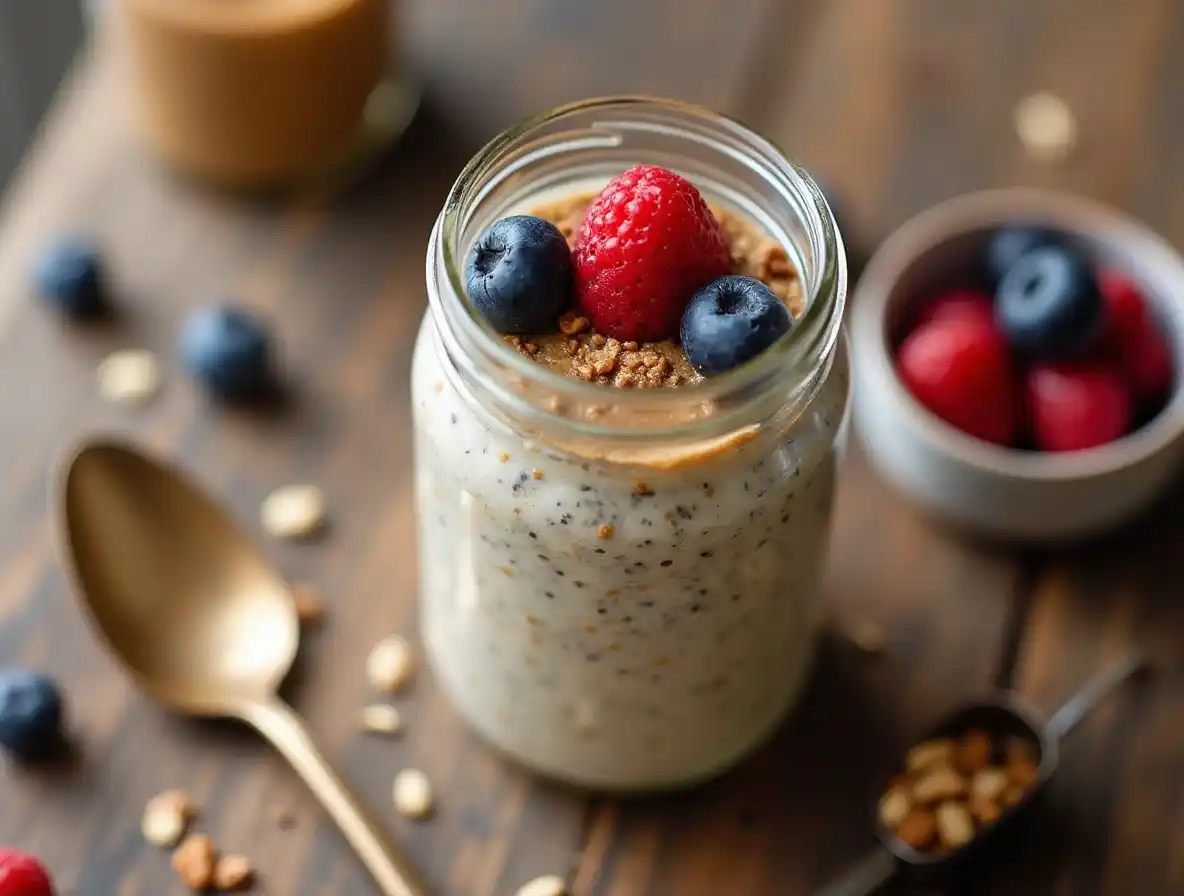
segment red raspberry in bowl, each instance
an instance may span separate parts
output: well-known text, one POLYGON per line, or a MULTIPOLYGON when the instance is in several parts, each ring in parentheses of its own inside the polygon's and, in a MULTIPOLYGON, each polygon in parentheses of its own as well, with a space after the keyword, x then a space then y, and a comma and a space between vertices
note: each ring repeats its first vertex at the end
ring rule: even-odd
POLYGON ((1113 271, 1101 271, 1099 285, 1106 305, 1108 326, 1103 347, 1105 355, 1112 359, 1138 402, 1149 403, 1163 398, 1170 389, 1173 377, 1173 364, 1166 340, 1154 316, 1147 307, 1146 300, 1134 282, 1125 276, 1113 271))
POLYGON ((988 322, 993 327, 994 313, 992 300, 987 294, 978 291, 967 289, 956 289, 941 294, 923 306, 918 316, 916 326, 921 326, 933 320, 968 317, 988 322))
POLYGON ((698 191, 690 182, 665 168, 638 165, 611 181, 587 208, 574 253, 575 280, 580 308, 600 333, 623 340, 658 341, 677 335, 683 310, 697 289, 730 271, 730 254, 727 238, 698 191))
POLYGON ((0 896, 55 896, 48 872, 36 857, 8 848, 0 848, 0 896))
POLYGON ((1129 432, 1132 421, 1132 404, 1129 391, 1118 372, 1106 363, 1036 364, 1028 373, 1026 383, 1031 424, 1036 447, 1049 452, 1066 452, 1096 447, 1116 440, 1129 432))
POLYGON ((1019 420, 1019 407, 1016 399, 1017 391, 1008 347, 992 320, 977 315, 951 316, 931 320, 914 329, 903 342, 897 355, 897 367, 901 379, 917 400, 937 416, 968 434, 993 443, 1009 445, 1015 441, 1019 420))

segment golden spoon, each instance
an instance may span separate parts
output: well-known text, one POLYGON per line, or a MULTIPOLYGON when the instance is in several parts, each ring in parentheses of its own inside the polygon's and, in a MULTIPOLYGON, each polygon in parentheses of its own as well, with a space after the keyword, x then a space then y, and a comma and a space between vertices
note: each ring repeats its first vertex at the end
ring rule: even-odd
POLYGON ((189 715, 235 717, 257 728, 286 758, 332 816, 378 884, 383 896, 428 896, 428 888, 405 857, 393 851, 314 746, 301 719, 276 693, 297 652, 299 632, 293 599, 285 583, 234 522, 188 478, 128 445, 113 441, 93 441, 74 453, 61 478, 58 496, 59 528, 67 566, 88 616, 111 651, 143 689, 169 707, 189 715))

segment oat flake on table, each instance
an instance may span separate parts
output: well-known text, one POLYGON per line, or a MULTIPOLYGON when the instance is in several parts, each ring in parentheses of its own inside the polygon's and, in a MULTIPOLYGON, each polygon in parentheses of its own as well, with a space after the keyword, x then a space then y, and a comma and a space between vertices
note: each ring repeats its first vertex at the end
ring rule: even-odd
POLYGON ((367 660, 366 672, 369 683, 375 690, 385 693, 393 693, 400 690, 409 683, 414 671, 414 657, 410 643, 402 636, 394 635, 378 643, 372 650, 367 660))
POLYGON ((430 782, 425 773, 417 769, 404 769, 396 775, 393 785, 393 799, 396 809, 404 816, 414 819, 423 819, 432 813, 434 806, 434 796, 430 782))
POLYGON ((557 875, 545 875, 536 878, 522 885, 516 892, 515 896, 566 896, 567 891, 563 879, 557 875))
POLYGON ((159 366, 154 354, 149 351, 140 349, 129 349, 115 352, 107 356, 100 364, 97 370, 98 389, 102 397, 112 402, 129 404, 143 402, 155 395, 160 386, 159 366))
POLYGON ((363 708, 361 715, 361 724, 366 731, 377 734, 395 735, 402 731, 402 721, 400 713, 395 707, 383 704, 373 704, 363 708))
POLYGON ((1076 146, 1078 130, 1076 119, 1068 104, 1060 97, 1048 91, 1038 91, 1024 98, 1017 106, 1015 112, 1015 125, 1018 136, 1030 156, 1038 162, 1053 163, 1064 161, 1076 146))
POLYGON ((261 519, 265 531, 278 538, 297 539, 309 537, 320 531, 324 526, 326 510, 323 493, 314 485, 296 484, 282 487, 274 491, 264 500, 261 510, 261 519))

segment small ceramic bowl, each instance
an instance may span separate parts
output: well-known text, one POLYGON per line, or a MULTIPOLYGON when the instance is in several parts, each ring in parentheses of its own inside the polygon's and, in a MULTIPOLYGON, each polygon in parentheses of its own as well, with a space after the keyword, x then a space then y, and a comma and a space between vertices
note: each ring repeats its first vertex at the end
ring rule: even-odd
POLYGON ((878 472, 923 507, 954 524, 997 539, 1033 542, 1078 539, 1101 533, 1134 516, 1164 492, 1184 456, 1184 261, 1167 243, 1143 225, 1108 208, 1080 198, 1042 191, 1011 189, 971 194, 948 201, 908 221, 884 243, 868 264, 853 295, 850 328, 855 376, 854 426, 878 472), (939 419, 914 399, 894 371, 893 352, 915 307, 945 288, 965 284, 977 269, 989 232, 1002 225, 1023 222, 1043 224, 1064 232, 1101 264, 1124 272, 1140 286, 1158 318, 1172 354, 1176 377, 1172 393, 1158 415, 1130 434, 1110 444, 1079 452, 1053 454, 1004 448, 973 438, 939 419))

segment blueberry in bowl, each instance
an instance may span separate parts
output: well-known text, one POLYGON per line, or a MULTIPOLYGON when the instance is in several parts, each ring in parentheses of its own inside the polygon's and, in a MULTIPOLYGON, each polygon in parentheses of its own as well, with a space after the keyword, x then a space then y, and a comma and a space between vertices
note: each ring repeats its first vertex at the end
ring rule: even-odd
POLYGON ((792 318, 788 309, 778 296, 760 280, 742 275, 725 275, 710 282, 693 295, 683 313, 680 334, 682 346, 691 365, 702 375, 711 376, 736 367, 757 356, 772 345, 792 327, 792 318))
POLYGON ((1047 227, 1029 223, 1018 223, 1000 227, 991 235, 983 254, 983 269, 986 286, 991 292, 995 291, 1006 274, 1023 255, 1035 250, 1063 245, 1063 239, 1057 232, 1047 227))
POLYGON ((573 269, 571 255, 566 239, 555 225, 541 218, 528 215, 515 215, 497 221, 481 235, 468 256, 465 271, 467 293, 474 306, 497 331, 508 334, 554 331, 559 316, 573 304, 573 269))
POLYGON ((1000 326, 1014 349, 1032 359, 1053 361, 1080 357, 1093 348, 1102 332, 1105 315, 1105 305, 1092 264, 1078 252, 1066 245, 1046 245, 1024 253, 1004 272, 996 291, 996 313, 1000 326))

